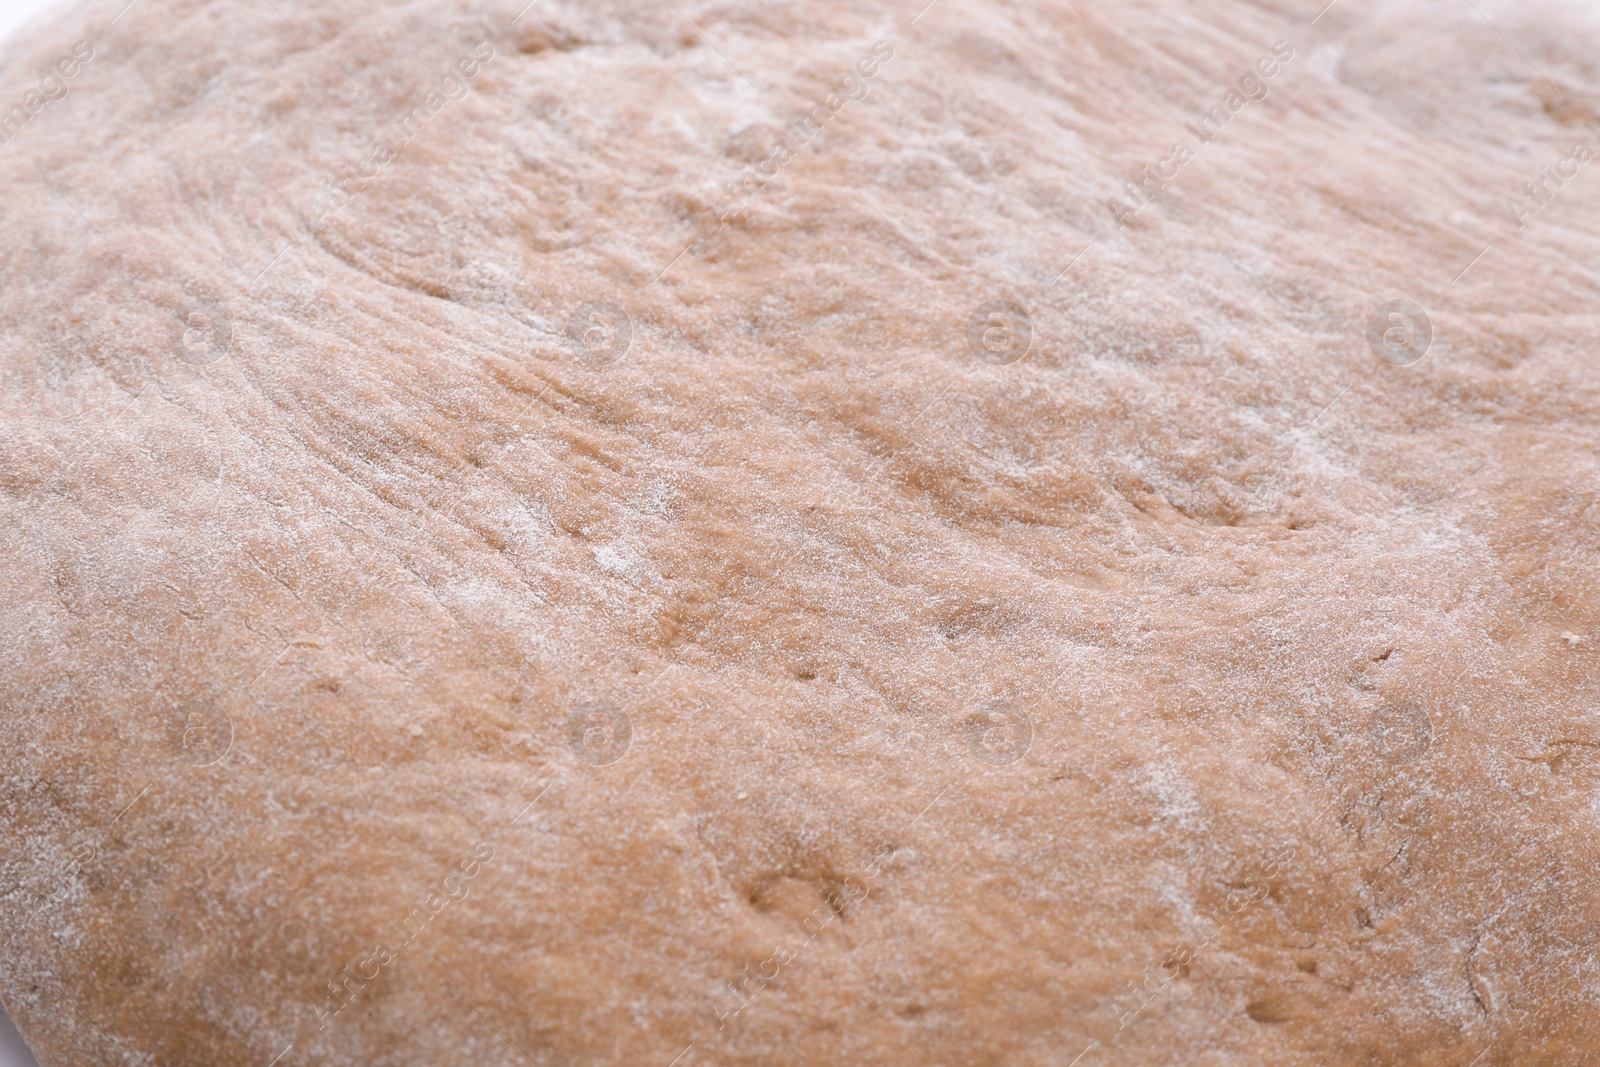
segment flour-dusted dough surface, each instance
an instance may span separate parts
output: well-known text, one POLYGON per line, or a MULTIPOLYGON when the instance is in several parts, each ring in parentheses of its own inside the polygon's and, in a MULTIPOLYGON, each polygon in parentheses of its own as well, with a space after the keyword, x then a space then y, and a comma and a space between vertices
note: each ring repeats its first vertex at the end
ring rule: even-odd
POLYGON ((0 57, 0 104, 28 114, 0 150, 0 419, 4 1000, 45 1065, 617 1065, 1582 1064, 1600 1056, 1597 701, 1597 169, 1573 149, 1600 145, 1596 21, 1576 6, 1442 3, 1319 2, 996 0, 919 3, 481 2, 93 0, 31 26, 0 57), (1367 321, 1392 299, 1421 306, 1409 319, 1367 321))

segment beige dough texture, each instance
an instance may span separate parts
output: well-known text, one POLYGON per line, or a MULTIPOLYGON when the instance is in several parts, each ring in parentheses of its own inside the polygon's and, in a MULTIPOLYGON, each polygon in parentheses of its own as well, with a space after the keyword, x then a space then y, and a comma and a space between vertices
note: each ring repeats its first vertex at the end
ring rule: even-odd
POLYGON ((0 995, 45 1067, 486 1067, 952 1067, 1574 1065, 1600 1062, 1600 705, 1597 701, 1600 399, 1600 17, 1592 5, 1447 0, 773 0, 84 0, 30 23, 0 50, 0 995))

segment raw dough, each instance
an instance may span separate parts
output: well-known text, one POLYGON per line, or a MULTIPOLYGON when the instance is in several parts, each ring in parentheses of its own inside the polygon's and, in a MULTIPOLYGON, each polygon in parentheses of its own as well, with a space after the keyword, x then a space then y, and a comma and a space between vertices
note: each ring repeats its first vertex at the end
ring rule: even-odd
POLYGON ((908 3, 444 0, 88 0, 33 25, 0 58, 0 225, 0 597, 3 819, 1 994, 44 1065, 650 1065, 1576 1064, 1600 1055, 1596 548, 1600 91, 1594 15, 1552 3, 1179 0, 912 0, 908 3))

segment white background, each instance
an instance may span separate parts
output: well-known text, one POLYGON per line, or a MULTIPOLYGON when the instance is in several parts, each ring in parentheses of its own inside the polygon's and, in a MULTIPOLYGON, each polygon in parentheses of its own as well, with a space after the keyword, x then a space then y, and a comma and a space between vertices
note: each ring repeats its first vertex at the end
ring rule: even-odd
POLYGON ((26 1047, 9 1018, 0 1011, 0 1067, 37 1067, 36 1061, 26 1047))
MULTIPOLYGON (((0 0, 0 42, 10 36, 15 29, 38 12, 50 7, 57 6, 63 0, 0 0)), ((0 1059, 0 1063, 7 1062, 0 1059)))

